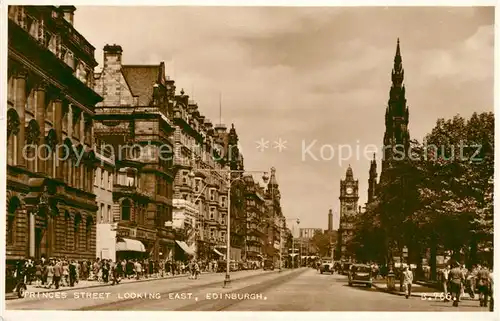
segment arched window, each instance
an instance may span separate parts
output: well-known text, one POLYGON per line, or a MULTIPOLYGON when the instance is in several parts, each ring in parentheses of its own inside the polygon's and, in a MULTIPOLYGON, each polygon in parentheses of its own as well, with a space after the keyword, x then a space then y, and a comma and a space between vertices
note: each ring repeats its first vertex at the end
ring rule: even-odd
POLYGON ((56 151, 57 139, 56 132, 52 129, 51 129, 45 138, 46 150, 48 159, 47 162, 47 174, 52 177, 56 176, 55 175, 56 161, 55 163, 56 155, 56 151))
POLYGON ((122 211, 121 220, 130 220, 131 208, 131 202, 127 199, 126 199, 122 201, 122 211))
POLYGON ((16 231, 16 213, 20 206, 20 202, 18 198, 14 197, 8 201, 7 212, 6 231, 7 229, 6 241, 7 245, 14 245, 15 243, 16 231))
POLYGON ((73 248, 74 250, 78 250, 79 249, 80 237, 80 225, 82 218, 80 214, 78 212, 75 216, 74 223, 73 228, 74 226, 74 237, 73 248))
POLYGON ((72 227, 71 217, 69 212, 67 211, 65 211, 64 220, 65 218, 65 234, 64 232, 65 239, 64 246, 65 244, 65 249, 69 249, 72 247, 68 246, 73 242, 70 239, 70 231, 72 227))
POLYGON ((34 172, 38 171, 37 170, 37 146, 39 142, 40 132, 40 128, 36 120, 32 119, 28 124, 26 131, 26 155, 23 155, 23 157, 26 157, 28 169, 34 172))
POLYGON ((86 218, 86 228, 85 232, 86 248, 87 251, 90 251, 91 247, 92 237, 92 232, 93 220, 92 216, 87 215, 86 218))
POLYGON ((7 113, 7 163, 10 165, 17 165, 18 141, 18 136, 20 124, 20 120, 18 114, 14 108, 10 108, 7 113))

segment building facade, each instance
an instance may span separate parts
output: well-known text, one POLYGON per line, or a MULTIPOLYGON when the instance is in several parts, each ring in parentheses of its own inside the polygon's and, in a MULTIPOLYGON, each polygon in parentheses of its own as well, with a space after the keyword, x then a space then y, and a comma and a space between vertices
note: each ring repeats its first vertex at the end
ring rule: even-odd
POLYGON ((266 196, 267 214, 265 220, 267 226, 265 230, 267 238, 266 237, 264 256, 265 257, 273 260, 276 266, 279 262, 282 243, 281 239, 284 225, 284 217, 282 213, 282 209, 280 204, 281 196, 276 176, 276 169, 271 167, 271 173, 267 187, 266 196))
POLYGON ((103 99, 93 89, 93 70, 97 63, 94 57, 95 48, 73 27, 73 18, 76 8, 72 6, 15 6, 8 7, 7 134, 7 207, 6 223, 7 227, 6 254, 7 260, 29 257, 66 257, 76 259, 95 259, 96 205, 93 189, 93 180, 96 157, 92 149, 94 138, 93 128, 94 106, 103 99))
MULTIPOLYGON (((98 161, 94 174, 94 193, 96 196, 97 209, 96 234, 96 257, 103 259, 107 259, 116 260, 116 226, 113 215, 113 191, 115 172, 115 162, 114 155, 109 151, 96 148, 96 157, 98 161)), ((100 145, 99 142, 96 147, 100 145)))
POLYGON ((175 244, 175 236, 168 222, 172 222, 172 197, 174 172, 173 163, 173 135, 175 128, 172 120, 175 101, 173 84, 166 76, 163 61, 156 65, 126 65, 122 63, 122 48, 118 45, 105 45, 103 70, 95 75, 95 89, 104 99, 96 108, 95 134, 102 143, 101 150, 112 150, 115 157, 115 175, 113 187, 113 217, 117 225, 117 258, 132 257, 146 255, 156 259, 173 258, 175 244))
POLYGON ((265 189, 259 183, 254 181, 253 177, 250 175, 245 177, 245 181, 246 185, 245 189, 246 205, 246 230, 245 234, 246 240, 244 250, 244 256, 243 254, 244 261, 256 262, 260 262, 263 257, 263 253, 267 237, 265 233, 267 210, 266 212, 265 193, 265 189))
POLYGON ((316 233, 323 233, 323 230, 320 228, 300 228, 299 231, 299 237, 303 239, 309 239, 313 238, 316 233))
POLYGON ((337 254, 336 252, 337 259, 348 260, 352 258, 353 254, 349 252, 348 246, 353 236, 353 222, 354 218, 359 212, 358 201, 359 199, 358 180, 354 180, 353 172, 350 164, 347 170, 345 179, 340 181, 340 220, 337 244, 337 254))

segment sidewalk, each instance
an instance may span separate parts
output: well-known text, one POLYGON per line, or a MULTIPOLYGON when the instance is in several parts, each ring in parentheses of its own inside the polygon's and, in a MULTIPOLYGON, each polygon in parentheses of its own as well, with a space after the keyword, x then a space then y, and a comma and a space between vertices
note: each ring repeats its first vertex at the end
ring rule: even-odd
MULTIPOLYGON (((27 285, 27 292, 60 292, 83 289, 102 287, 111 286, 113 282, 105 283, 97 281, 81 280, 73 287, 59 287, 59 289, 51 288, 49 289, 43 286, 41 287, 37 287, 34 285, 27 285)), ((145 282, 158 280, 169 279, 173 279, 185 277, 187 278, 190 274, 178 274, 176 275, 171 275, 162 277, 158 277, 142 278, 138 280, 134 279, 135 278, 130 279, 126 278, 122 279, 118 285, 122 284, 135 283, 145 282)), ((209 274, 215 274, 215 272, 201 272, 202 275, 209 274)))
MULTIPOLYGON (((440 296, 443 291, 430 286, 425 283, 426 282, 421 282, 417 281, 416 283, 412 284, 412 292, 411 297, 417 297, 422 299, 426 298, 430 300, 429 298, 436 298, 440 296)), ((373 282, 373 287, 378 290, 397 295, 401 296, 405 296, 405 292, 399 290, 399 282, 396 282, 396 289, 391 291, 387 289, 387 284, 385 279, 378 279, 373 282)), ((471 298, 468 294, 464 294, 460 299, 465 301, 479 301, 477 293, 475 298, 471 298)))

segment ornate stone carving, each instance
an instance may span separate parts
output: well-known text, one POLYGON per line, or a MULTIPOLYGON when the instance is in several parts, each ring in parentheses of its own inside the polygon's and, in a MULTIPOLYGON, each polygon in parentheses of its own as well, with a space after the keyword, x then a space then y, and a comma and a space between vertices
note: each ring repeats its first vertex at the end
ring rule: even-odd
POLYGON ((45 138, 45 143, 50 147, 52 151, 55 151, 55 149, 57 142, 57 136, 54 130, 52 129, 51 129, 45 138))
POLYGON ((40 128, 36 120, 31 120, 28 125, 26 129, 26 139, 28 144, 37 144, 39 140, 40 134, 40 128))
POLYGON ((12 108, 8 110, 7 115, 7 137, 10 137, 11 134, 16 136, 19 131, 20 121, 19 117, 15 109, 12 108))
POLYGON ((73 126, 80 120, 81 112, 82 112, 78 107, 74 106, 72 106, 73 126))
POLYGON ((34 84, 34 89, 37 91, 47 91, 48 87, 49 89, 49 84, 45 79, 41 79, 34 84))

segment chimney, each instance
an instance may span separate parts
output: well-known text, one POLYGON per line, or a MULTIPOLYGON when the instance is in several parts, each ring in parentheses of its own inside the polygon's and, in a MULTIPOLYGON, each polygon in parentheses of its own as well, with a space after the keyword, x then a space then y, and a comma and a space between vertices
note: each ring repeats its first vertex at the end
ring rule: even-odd
POLYGON ((103 47, 104 56, 102 76, 102 81, 103 85, 101 94, 104 98, 103 102, 103 106, 120 106, 122 103, 121 87, 120 83, 121 79, 121 71, 122 65, 121 61, 122 51, 122 47, 116 44, 110 45, 108 44, 103 47))
POLYGON ((59 6, 59 7, 63 14, 64 19, 70 23, 72 26, 74 23, 74 12, 76 11, 76 7, 71 5, 61 5, 63 6, 59 6))
POLYGON ((330 209, 328 215, 328 230, 329 232, 333 231, 333 216, 332 209, 330 209))
POLYGON ((107 67, 111 67, 118 64, 121 69, 121 59, 122 53, 123 51, 121 46, 114 44, 112 45, 106 44, 103 49, 104 55, 104 69, 107 69, 107 67))

